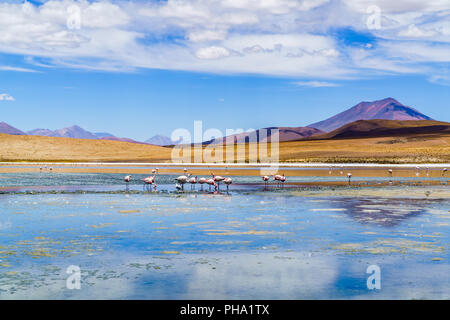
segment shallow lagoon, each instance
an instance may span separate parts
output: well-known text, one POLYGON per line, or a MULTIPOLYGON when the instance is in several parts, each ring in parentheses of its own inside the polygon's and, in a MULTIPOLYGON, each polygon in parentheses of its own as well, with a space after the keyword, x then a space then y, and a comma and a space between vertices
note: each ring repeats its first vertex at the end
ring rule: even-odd
MULTIPOLYGON (((327 299, 390 298, 395 299, 450 298, 449 254, 450 194, 444 178, 441 185, 413 185, 406 182, 399 186, 361 187, 354 186, 275 189, 272 185, 267 191, 260 185, 247 185, 257 181, 255 177, 233 177, 238 184, 231 187, 229 193, 214 194, 195 191, 173 193, 172 176, 159 177, 159 192, 143 192, 137 175, 129 193, 125 192, 121 174, 93 174, 25 173, 0 175, 0 187, 21 187, 13 190, 4 189, 0 195, 0 298, 51 299, 101 299, 105 298, 128 299, 216 299, 327 299), (72 264, 82 269, 81 290, 66 289, 66 268, 72 264), (368 290, 366 268, 375 264, 381 268, 381 290, 368 290)), ((297 181, 315 181, 332 178, 297 177, 297 181)), ((367 178, 367 180, 383 181, 387 178, 367 178)))

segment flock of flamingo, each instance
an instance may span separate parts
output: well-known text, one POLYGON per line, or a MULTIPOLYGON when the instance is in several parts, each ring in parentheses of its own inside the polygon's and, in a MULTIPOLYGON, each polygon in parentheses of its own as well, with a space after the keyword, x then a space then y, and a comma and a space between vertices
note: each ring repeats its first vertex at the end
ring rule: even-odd
MULTIPOLYGON (((229 187, 233 182, 230 177, 225 177, 217 175, 211 174, 212 177, 208 179, 204 177, 199 178, 196 176, 192 176, 192 173, 187 173, 186 167, 184 170, 184 174, 173 179, 176 181, 175 188, 179 191, 184 191, 184 185, 188 182, 191 186, 191 190, 194 189, 197 183, 201 185, 201 190, 203 190, 203 185, 206 184, 209 186, 209 191, 213 187, 215 191, 220 191, 220 183, 224 183, 227 188, 227 192, 229 191, 229 187)), ((142 179, 143 185, 144 190, 150 190, 151 186, 155 190, 157 189, 156 178, 157 173, 158 175, 159 168, 151 170, 153 175, 142 179)), ((273 179, 277 184, 278 188, 279 187, 283 186, 286 179, 285 175, 284 174, 280 175, 272 175, 273 179)), ((127 175, 124 179, 126 185, 127 191, 129 188, 129 184, 131 180, 131 175, 127 175)), ((270 177, 266 175, 261 178, 267 188, 267 184, 268 185, 270 177)))
MULTIPOLYGON (((178 191, 184 191, 184 185, 188 182, 191 186, 191 190, 195 189, 196 184, 201 184, 201 190, 203 190, 203 185, 205 184, 209 186, 209 192, 213 186, 214 191, 220 191, 220 183, 224 183, 227 188, 227 192, 229 191, 229 187, 233 182, 231 178, 212 174, 210 179, 203 177, 199 178, 187 172, 186 167, 183 174, 174 179, 176 182, 175 186, 178 191)), ((142 179, 143 183, 143 188, 149 190, 152 186, 155 191, 157 187, 156 180, 156 175, 158 174, 159 168, 151 170, 153 175, 142 179)), ((281 175, 272 175, 273 181, 277 183, 277 187, 283 187, 287 177, 283 174, 281 175)), ((264 183, 266 188, 270 180, 270 176, 265 175, 261 177, 264 183)), ((130 181, 131 181, 131 175, 127 175, 124 179, 127 189, 130 181)), ((352 173, 347 173, 348 183, 351 184, 352 173)), ((388 168, 388 174, 392 179, 393 175, 393 170, 388 168)), ((447 172, 447 168, 443 168, 442 174, 443 178, 447 172)), ((420 167, 416 167, 416 173, 417 177, 420 169, 420 167)), ((427 166, 427 177, 429 168, 427 166)), ((341 174, 343 174, 343 170, 341 168, 341 174)), ((331 167, 330 169, 330 175, 331 173, 331 167)))

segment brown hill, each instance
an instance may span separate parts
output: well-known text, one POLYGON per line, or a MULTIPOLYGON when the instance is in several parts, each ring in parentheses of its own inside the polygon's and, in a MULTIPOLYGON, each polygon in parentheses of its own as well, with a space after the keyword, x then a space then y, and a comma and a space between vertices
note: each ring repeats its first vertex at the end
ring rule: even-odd
POLYGON ((96 139, 84 139, 20 135, 16 135, 0 134, 0 161, 14 161, 18 160, 33 161, 150 161, 150 162, 171 160, 171 149, 152 145, 115 141, 96 139))
POLYGON ((246 132, 238 134, 228 136, 223 138, 219 138, 203 142, 204 145, 225 143, 229 139, 235 143, 254 142, 258 142, 271 141, 270 138, 276 128, 279 130, 279 141, 281 142, 292 141, 301 139, 324 133, 324 132, 318 129, 309 127, 269 127, 264 129, 266 132, 261 132, 262 128, 251 132, 246 132))
POLYGON ((394 137, 411 135, 450 134, 450 123, 431 120, 418 120, 414 121, 410 120, 405 121, 393 120, 359 120, 345 125, 329 133, 319 135, 309 138, 309 140, 330 139, 366 138, 375 137, 394 137))
POLYGON ((338 114, 325 120, 309 125, 309 127, 317 128, 326 132, 329 132, 339 128, 346 124, 359 120, 371 120, 375 119, 394 120, 432 120, 431 118, 410 107, 404 105, 392 98, 388 98, 370 102, 362 102, 345 111, 338 114))

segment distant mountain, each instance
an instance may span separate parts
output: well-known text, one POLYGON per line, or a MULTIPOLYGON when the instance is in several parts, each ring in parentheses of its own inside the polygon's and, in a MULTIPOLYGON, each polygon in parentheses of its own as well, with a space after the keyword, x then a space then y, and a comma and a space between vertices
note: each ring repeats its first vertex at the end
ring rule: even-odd
POLYGON ((100 132, 92 133, 76 125, 70 127, 57 130, 41 129, 35 129, 27 132, 26 134, 38 136, 61 137, 73 138, 84 139, 95 139, 117 141, 128 142, 142 144, 148 144, 127 138, 121 138, 117 137, 112 134, 105 132, 100 132))
POLYGON ((102 140, 118 141, 127 142, 142 144, 148 144, 150 143, 140 142, 132 139, 126 138, 120 138, 113 136, 106 136, 99 139, 102 140))
POLYGON ((394 120, 432 120, 431 118, 410 107, 404 105, 392 98, 386 98, 386 99, 369 102, 362 102, 345 111, 325 120, 309 125, 309 127, 317 128, 326 132, 330 132, 347 124, 359 120, 371 120, 375 119, 394 120))
POLYGON ((27 132, 28 135, 46 136, 55 137, 80 138, 78 139, 98 139, 98 137, 94 134, 74 124, 73 126, 57 130, 41 129, 35 129, 27 132))
POLYGON ((436 134, 450 134, 450 123, 431 120, 419 120, 415 121, 405 120, 359 120, 345 125, 331 132, 309 138, 308 140, 323 139, 334 139, 380 137, 386 136, 393 137, 413 135, 421 134, 425 135, 436 134))
POLYGON ((15 135, 24 135, 26 134, 22 131, 4 122, 0 122, 0 133, 15 135))
POLYGON ((61 129, 55 131, 59 136, 64 137, 72 138, 85 139, 98 139, 98 137, 94 134, 76 125, 73 126, 61 129))
POLYGON ((252 138, 251 142, 262 142, 271 141, 270 138, 276 128, 279 132, 279 142, 298 140, 302 139, 316 135, 325 133, 325 132, 315 128, 307 127, 269 127, 263 129, 268 130, 264 133, 260 131, 262 130, 260 129, 250 132, 246 132, 225 137, 211 140, 203 142, 203 144, 212 144, 225 143, 227 139, 232 139, 233 143, 238 143, 249 142, 252 138), (260 135, 264 135, 264 138, 260 135), (254 140, 256 136, 256 141, 254 140))
POLYGON ((114 135, 106 132, 95 132, 94 135, 100 139, 108 137, 115 137, 114 135))
POLYGON ((161 146, 165 146, 178 144, 182 141, 181 140, 173 142, 169 137, 161 135, 156 135, 151 138, 145 141, 145 143, 155 145, 161 146))
POLYGON ((60 137, 60 135, 54 131, 47 129, 33 129, 35 130, 27 131, 26 134, 28 135, 43 136, 60 137))

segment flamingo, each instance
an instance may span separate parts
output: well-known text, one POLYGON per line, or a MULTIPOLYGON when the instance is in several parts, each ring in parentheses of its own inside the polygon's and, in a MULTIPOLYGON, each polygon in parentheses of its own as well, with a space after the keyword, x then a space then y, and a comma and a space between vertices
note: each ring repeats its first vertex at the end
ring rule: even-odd
POLYGON ((350 173, 347 174, 349 185, 351 182, 352 174, 350 173))
POLYGON ((282 177, 281 175, 273 175, 273 180, 276 181, 277 181, 277 186, 280 186, 281 181, 282 177))
POLYGON ((184 190, 184 184, 187 183, 188 179, 189 178, 185 175, 182 175, 178 177, 173 180, 176 180, 178 185, 179 183, 181 186, 181 190, 184 190))
POLYGON ((131 179, 131 175, 126 175, 128 176, 125 176, 124 180, 126 184, 126 188, 128 191, 129 187, 129 183, 131 179))
POLYGON ((215 179, 210 178, 212 179, 208 179, 206 182, 209 186, 209 190, 211 190, 211 186, 214 186, 215 190, 218 188, 218 184, 213 180, 215 179))
POLYGON ((267 176, 262 176, 262 180, 263 180, 265 184, 265 188, 266 188, 269 180, 269 176, 265 175, 267 176))
POLYGON ((282 184, 284 188, 284 184, 286 180, 286 178, 284 174, 282 174, 280 181, 282 184))
POLYGON ((206 183, 207 183, 207 179, 203 177, 199 179, 198 182, 201 186, 201 190, 203 190, 203 184, 206 183))
POLYGON ((227 193, 229 189, 229 185, 232 184, 232 179, 228 177, 226 177, 223 181, 224 183, 227 187, 227 193))
POLYGON ((144 183, 144 189, 146 185, 148 186, 154 184, 154 189, 156 190, 156 184, 153 183, 155 183, 155 176, 151 176, 147 177, 143 179, 144 183))
POLYGON ((217 183, 217 187, 219 190, 220 186, 220 182, 224 180, 225 178, 221 176, 215 176, 213 173, 212 176, 213 181, 217 183))
POLYGON ((197 176, 193 177, 190 177, 188 181, 191 185, 191 189, 195 188, 195 184, 198 182, 197 177, 197 176))

